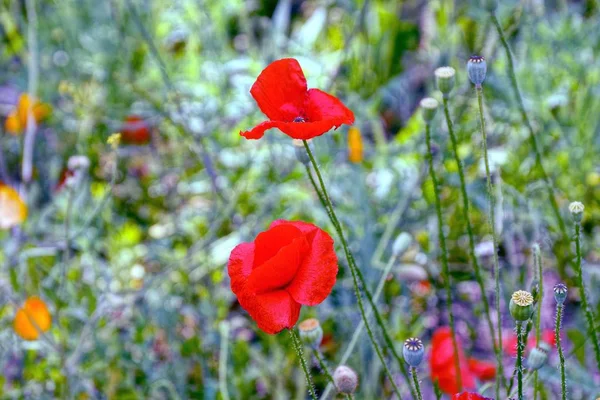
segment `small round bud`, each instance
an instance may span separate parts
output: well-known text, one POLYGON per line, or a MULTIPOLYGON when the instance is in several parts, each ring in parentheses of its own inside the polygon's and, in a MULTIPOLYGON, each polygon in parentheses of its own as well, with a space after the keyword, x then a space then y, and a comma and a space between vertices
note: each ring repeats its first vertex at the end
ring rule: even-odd
POLYGON ((538 346, 531 350, 526 362, 527 368, 533 371, 540 369, 544 364, 547 360, 548 356, 547 346, 543 342, 538 346))
POLYGON ((338 391, 343 394, 353 394, 358 386, 358 377, 355 371, 347 366, 342 365, 338 366, 334 372, 333 377, 334 383, 338 391))
POLYGON ((530 318, 533 312, 533 305, 534 299, 531 293, 526 291, 520 290, 513 293, 509 305, 510 314, 517 322, 521 322, 526 321, 530 318))
POLYGON ((406 362, 412 367, 418 367, 421 363, 424 357, 424 349, 422 341, 418 338, 409 338, 404 342, 403 351, 403 355, 406 362))
POLYGON ((299 335, 302 342, 313 349, 317 349, 320 345, 322 341, 323 337, 323 331, 318 320, 314 318, 310 318, 303 321, 298 325, 299 335))
POLYGON ((302 140, 297 139, 293 139, 292 144, 293 144, 296 157, 302 164, 307 165, 310 163, 310 159, 308 154, 305 148, 304 149, 304 144, 302 140))
POLYGON ((467 73, 470 80, 476 87, 480 88, 485 79, 487 70, 487 65, 484 56, 474 56, 476 55, 470 57, 467 63, 467 73))
POLYGON ((567 290, 568 292, 567 286, 563 283, 559 283, 555 285, 553 289, 555 301, 559 304, 563 304, 567 297, 567 290))
POLYGON ((583 212, 585 207, 584 207, 583 203, 579 202, 575 201, 577 202, 571 202, 569 205, 569 210, 573 219, 575 222, 579 222, 582 220, 583 212))
POLYGON ((420 101, 420 106, 422 110, 422 116, 426 123, 431 122, 435 116, 437 109, 438 105, 439 105, 438 101, 430 97, 426 97, 420 101))
POLYGON ((411 243, 412 239, 411 235, 405 232, 401 232, 397 237, 393 243, 392 248, 392 256, 396 257, 405 252, 411 243))
POLYGON ((482 2, 486 10, 490 12, 494 12, 497 8, 498 4, 497 0, 482 0, 482 2))
POLYGON ((454 68, 446 66, 447 67, 443 67, 437 68, 434 72, 438 89, 446 96, 450 93, 454 86, 455 80, 455 75, 456 73, 454 68))

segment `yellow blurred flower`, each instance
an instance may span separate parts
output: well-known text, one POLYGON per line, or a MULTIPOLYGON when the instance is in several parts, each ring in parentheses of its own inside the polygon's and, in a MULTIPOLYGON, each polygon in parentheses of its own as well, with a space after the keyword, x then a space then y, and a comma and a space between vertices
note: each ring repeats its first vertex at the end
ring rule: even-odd
POLYGON ((27 299, 22 307, 17 310, 13 325, 16 334, 25 340, 35 340, 39 338, 40 332, 44 332, 48 331, 51 325, 51 316, 45 302, 36 296, 32 296, 27 299))
POLYGON ((358 163, 362 162, 363 158, 363 143, 360 130, 356 127, 353 126, 349 128, 348 135, 348 153, 349 161, 353 163, 358 163))
POLYGON ((38 123, 48 117, 51 111, 51 107, 47 104, 43 103, 31 98, 28 94, 25 93, 20 96, 16 107, 8 116, 5 122, 5 127, 7 132, 13 135, 18 135, 24 132, 27 126, 28 114, 30 108, 34 119, 38 123))
POLYGON ((21 224, 26 219, 27 213, 27 207, 16 190, 0 182, 0 229, 8 229, 21 224))
POLYGON ((119 146, 121 139, 121 133, 112 133, 107 140, 107 144, 109 144, 113 149, 117 149, 118 145, 119 146))

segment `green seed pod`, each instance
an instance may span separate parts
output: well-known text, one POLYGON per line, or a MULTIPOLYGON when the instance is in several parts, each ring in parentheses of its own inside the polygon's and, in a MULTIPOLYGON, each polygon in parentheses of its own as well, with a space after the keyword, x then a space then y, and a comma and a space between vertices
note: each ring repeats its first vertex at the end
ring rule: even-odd
POLYGON ((418 338, 409 338, 404 342, 403 351, 403 355, 406 362, 412 367, 418 367, 421 363, 424 357, 424 347, 422 341, 418 338))
POLYGON ((526 291, 520 290, 513 293, 509 305, 509 309, 512 317, 518 322, 523 322, 528 320, 531 316, 533 312, 533 305, 534 299, 531 293, 526 291))
POLYGON ((436 78, 436 82, 438 89, 442 92, 445 97, 451 92, 454 87, 455 81, 455 76, 456 72, 454 68, 447 66, 445 67, 441 67, 436 69, 434 73, 436 78))
POLYGON ((322 341, 323 337, 323 331, 318 320, 314 318, 310 318, 303 321, 298 325, 299 333, 300 338, 302 342, 313 349, 317 349, 320 345, 322 341))
POLYGON ((547 360, 548 356, 548 351, 543 347, 541 342, 541 346, 532 349, 527 360, 527 368, 533 371, 540 369, 544 365, 547 360))
POLYGON ((426 123, 430 123, 434 118, 439 104, 438 101, 431 97, 427 97, 420 100, 420 105, 422 112, 422 116, 426 123))
POLYGON ((581 222, 583 214, 584 208, 585 208, 583 204, 584 203, 579 202, 575 201, 577 202, 571 202, 569 205, 569 210, 574 221, 577 222, 581 222))
POLYGON ((470 80, 477 88, 480 88, 485 79, 487 70, 487 65, 484 56, 474 56, 476 55, 470 57, 467 63, 467 73, 470 80))
POLYGON ((555 285, 553 289, 555 301, 559 304, 563 304, 567 297, 567 286, 563 283, 559 283, 555 285))
POLYGON ((483 5, 487 11, 492 12, 494 12, 497 8, 498 4, 497 0, 482 0, 483 5))

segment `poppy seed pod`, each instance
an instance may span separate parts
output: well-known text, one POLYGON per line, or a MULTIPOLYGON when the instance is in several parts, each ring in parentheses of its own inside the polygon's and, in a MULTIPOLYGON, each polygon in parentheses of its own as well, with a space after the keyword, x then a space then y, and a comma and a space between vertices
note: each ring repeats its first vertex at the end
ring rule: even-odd
POLYGON ((533 311, 533 305, 534 299, 531 293, 526 291, 520 290, 513 293, 509 304, 509 308, 511 316, 518 322, 526 321, 530 318, 533 311))
POLYGON ((490 12, 494 12, 497 8, 498 4, 497 0, 482 0, 484 6, 486 10, 490 12))
POLYGON ((305 148, 304 147, 303 141, 298 139, 293 139, 292 142, 294 149, 296 157, 302 164, 307 165, 310 163, 310 159, 308 154, 305 148))
POLYGON ((555 301, 559 304, 562 305, 566 299, 567 295, 567 286, 563 283, 559 283, 555 285, 553 289, 555 301))
POLYGON ((436 99, 430 97, 426 97, 420 101, 420 106, 422 110, 422 116, 426 123, 430 123, 434 118, 439 104, 436 99))
POLYGON ((314 318, 310 318, 305 320, 298 325, 299 335, 302 342, 307 345, 316 350, 320 345, 322 341, 323 337, 323 331, 318 320, 314 318))
POLYGON ((436 82, 438 89, 442 92, 445 97, 451 92, 454 87, 455 81, 455 75, 456 73, 454 68, 447 66, 445 67, 441 67, 436 69, 434 73, 435 74, 436 82))
POLYGON ((541 342, 540 345, 536 347, 531 350, 528 358, 527 359, 527 368, 533 371, 540 369, 544 365, 547 360, 548 356, 548 347, 545 343, 541 342))
POLYGON ((355 371, 347 366, 341 365, 336 368, 333 375, 333 379, 336 387, 339 392, 343 394, 353 394, 358 386, 358 377, 355 371))
POLYGON ((470 80, 477 88, 480 88, 485 79, 487 70, 487 65, 484 56, 474 56, 476 55, 470 57, 467 63, 467 73, 470 80))
POLYGON ((569 205, 569 210, 574 221, 577 222, 581 222, 583 214, 584 208, 585 208, 583 204, 584 203, 579 202, 575 201, 577 202, 571 202, 569 205))
POLYGON ((409 338, 404 342, 403 351, 403 355, 406 362, 412 367, 418 367, 421 363, 424 357, 424 349, 422 341, 418 338, 409 338))

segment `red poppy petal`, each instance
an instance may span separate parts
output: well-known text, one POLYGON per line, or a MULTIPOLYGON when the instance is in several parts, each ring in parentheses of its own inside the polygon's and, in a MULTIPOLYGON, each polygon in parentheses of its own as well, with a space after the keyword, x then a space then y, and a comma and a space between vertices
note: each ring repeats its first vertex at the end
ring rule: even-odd
MULTIPOLYGON (((302 257, 309 247, 308 243, 304 237, 300 237, 293 240, 293 242, 281 248, 277 254, 264 263, 254 268, 247 282, 247 287, 255 293, 259 294, 283 288, 289 283, 296 279, 298 270, 301 263, 302 257)), ((271 231, 276 230, 276 228, 269 230, 271 231)))
POLYGON ((431 377, 432 381, 438 381, 439 386, 442 391, 449 394, 453 394, 459 391, 457 383, 457 373, 460 373, 462 385, 464 389, 473 389, 475 386, 474 378, 469 369, 460 342, 457 343, 459 358, 459 367, 460 371, 456 371, 454 360, 454 354, 450 328, 444 327, 438 329, 434 334, 431 341, 430 364, 431 377))
POLYGON ((253 128, 249 131, 243 131, 239 134, 247 139, 253 140, 262 138, 266 130, 276 127, 291 138, 303 140, 308 140, 321 135, 340 125, 339 121, 333 120, 321 120, 323 121, 309 122, 292 122, 266 121, 261 123, 253 128))
POLYGON ((452 400, 488 400, 488 398, 486 398, 476 393, 464 392, 465 393, 455 394, 452 398, 452 400))
POLYGON ((315 233, 321 229, 313 224, 301 221, 291 221, 280 219, 282 220, 276 220, 271 223, 269 229, 282 225, 289 225, 294 227, 298 229, 303 235, 308 236, 307 240, 311 241, 315 233))
POLYGON ((307 234, 314 237, 310 243, 310 251, 305 256, 302 263, 298 269, 295 277, 289 285, 287 289, 291 296, 298 302, 304 305, 313 306, 322 302, 330 293, 335 283, 338 270, 338 262, 334 247, 334 240, 324 231, 317 228, 316 233, 310 232, 307 234))
POLYGON ((274 120, 291 122, 297 117, 301 117, 307 90, 307 83, 303 72, 297 60, 290 58, 274 61, 263 70, 251 88, 250 92, 261 110, 269 119, 274 120))
POLYGON ((475 377, 482 381, 485 381, 494 379, 496 375, 496 367, 495 363, 483 361, 478 360, 473 358, 469 358, 468 361, 469 368, 475 377))
POLYGON ((271 334, 275 334, 286 328, 293 328, 299 317, 301 305, 293 300, 289 293, 283 290, 279 290, 255 296, 251 295, 238 297, 240 304, 250 315, 256 322, 259 328, 265 332, 271 334))
POLYGON ((318 89, 310 89, 307 94, 304 109, 305 117, 309 122, 313 122, 325 120, 331 121, 332 125, 336 128, 343 124, 352 124, 354 121, 354 113, 344 105, 340 100, 333 96, 318 89))
POLYGON ((260 266, 273 257, 275 257, 280 250, 294 241, 294 240, 303 236, 301 231, 292 225, 287 224, 274 227, 276 228, 271 227, 267 230, 258 234, 254 242, 256 246, 255 249, 253 266, 255 268, 260 266))
POLYGON ((251 273, 254 256, 255 243, 241 243, 232 250, 228 263, 228 272, 231 282, 231 289, 238 297, 243 294, 244 294, 247 280, 251 273))

